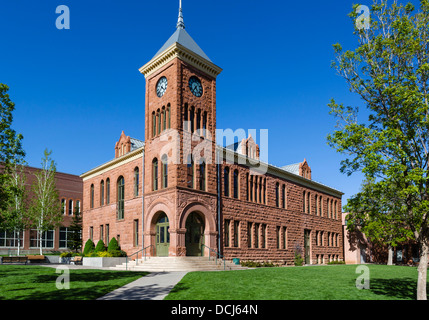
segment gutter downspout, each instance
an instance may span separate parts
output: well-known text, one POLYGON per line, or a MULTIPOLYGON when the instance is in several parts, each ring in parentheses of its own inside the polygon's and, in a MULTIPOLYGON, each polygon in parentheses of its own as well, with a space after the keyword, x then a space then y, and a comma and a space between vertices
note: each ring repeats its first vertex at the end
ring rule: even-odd
POLYGON ((221 166, 219 162, 220 161, 219 150, 217 150, 216 153, 217 174, 217 205, 218 225, 218 253, 221 254, 221 233, 222 235, 221 228, 221 198, 220 189, 221 185, 220 178, 220 170, 221 166))

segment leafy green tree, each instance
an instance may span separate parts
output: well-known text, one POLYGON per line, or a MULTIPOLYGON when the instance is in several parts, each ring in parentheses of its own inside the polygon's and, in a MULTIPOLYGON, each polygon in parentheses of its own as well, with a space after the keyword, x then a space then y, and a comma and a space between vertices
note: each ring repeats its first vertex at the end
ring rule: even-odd
POLYGON ((10 189, 6 186, 10 181, 10 175, 9 170, 12 163, 20 163, 25 155, 22 146, 22 141, 23 137, 21 134, 17 134, 11 127, 13 120, 13 116, 12 114, 15 109, 15 105, 10 99, 8 92, 9 88, 7 85, 0 83, 0 162, 1 166, 0 170, 0 221, 5 218, 1 214, 5 209, 6 211, 9 202, 8 201, 11 196, 10 189))
POLYGON ((81 214, 79 210, 79 208, 76 204, 74 211, 72 222, 72 223, 69 228, 70 232, 69 239, 69 248, 74 251, 77 252, 82 249, 82 219, 81 214))
POLYGON ((40 252, 40 254, 43 254, 42 241, 42 237, 43 233, 60 225, 63 219, 62 211, 56 186, 55 173, 56 175, 56 165, 54 161, 50 156, 52 152, 45 149, 42 161, 42 165, 40 170, 35 173, 35 180, 32 186, 33 197, 30 209, 31 211, 31 219, 33 223, 33 226, 37 228, 40 252))
MULTIPOLYGON (((376 205, 368 214, 368 219, 373 222, 372 232, 383 229, 384 236, 391 235, 390 241, 395 241, 402 237, 401 233, 406 229, 419 246, 420 263, 418 268, 417 299, 427 299, 426 286, 429 245, 429 226, 428 222, 429 206, 428 179, 429 167, 429 28, 429 0, 421 0, 418 11, 412 4, 403 5, 393 2, 390 6, 386 0, 374 2, 370 9, 371 16, 369 28, 364 28, 356 21, 360 18, 357 4, 350 15, 355 27, 355 34, 358 44, 355 50, 343 50, 340 44, 334 45, 336 59, 332 65, 346 81, 350 90, 361 98, 366 108, 367 120, 358 120, 362 115, 357 107, 345 106, 332 99, 329 105, 330 111, 337 119, 337 130, 328 136, 328 143, 339 152, 348 156, 342 162, 341 171, 348 174, 358 171, 362 172, 367 180, 371 182, 373 190, 369 189, 364 192, 366 196, 376 202, 380 189, 384 196, 383 202, 387 207, 376 213, 376 205)), ((364 209, 370 199, 363 201, 362 194, 350 201, 349 209, 356 212, 364 209)), ((358 219, 366 219, 361 214, 358 219)))
POLYGON ((17 164, 15 161, 8 169, 8 178, 6 181, 5 190, 8 192, 9 196, 6 203, 6 208, 3 214, 4 221, 3 225, 6 230, 16 233, 18 241, 17 246, 17 253, 19 256, 21 244, 20 238, 23 233, 31 224, 30 212, 28 206, 28 193, 25 186, 27 179, 25 172, 25 168, 23 164, 17 164))

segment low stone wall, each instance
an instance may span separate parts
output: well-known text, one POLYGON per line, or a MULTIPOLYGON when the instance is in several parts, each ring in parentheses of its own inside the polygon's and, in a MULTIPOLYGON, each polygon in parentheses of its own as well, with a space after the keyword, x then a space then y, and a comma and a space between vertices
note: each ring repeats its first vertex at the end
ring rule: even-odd
POLYGON ((83 266, 96 267, 114 267, 118 265, 122 264, 126 262, 126 257, 83 257, 83 261, 82 264, 83 266))

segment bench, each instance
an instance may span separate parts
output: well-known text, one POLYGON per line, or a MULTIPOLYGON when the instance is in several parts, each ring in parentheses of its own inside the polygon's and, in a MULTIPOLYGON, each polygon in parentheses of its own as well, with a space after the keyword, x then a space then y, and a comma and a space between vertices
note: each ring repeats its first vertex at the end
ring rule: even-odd
POLYGON ((75 256, 69 261, 72 262, 76 265, 77 264, 82 264, 82 256, 75 256))
POLYGON ((28 260, 31 262, 44 262, 45 260, 45 256, 43 255, 27 255, 28 260))
POLYGON ((27 264, 28 258, 25 256, 11 256, 7 257, 2 257, 2 264, 5 263, 22 263, 27 264))

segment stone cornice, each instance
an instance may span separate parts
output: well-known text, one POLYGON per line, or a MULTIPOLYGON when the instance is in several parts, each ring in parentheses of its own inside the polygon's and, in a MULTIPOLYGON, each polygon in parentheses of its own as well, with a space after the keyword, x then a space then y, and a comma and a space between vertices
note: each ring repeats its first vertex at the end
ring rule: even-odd
POLYGON ((196 54, 190 50, 176 42, 159 55, 140 68, 139 71, 144 75, 146 79, 153 73, 163 66, 167 64, 173 60, 173 59, 177 58, 189 64, 211 76, 215 78, 221 73, 222 69, 211 62, 207 60, 196 54))

